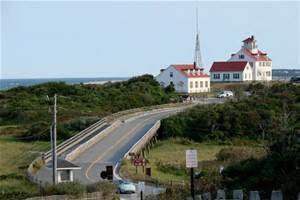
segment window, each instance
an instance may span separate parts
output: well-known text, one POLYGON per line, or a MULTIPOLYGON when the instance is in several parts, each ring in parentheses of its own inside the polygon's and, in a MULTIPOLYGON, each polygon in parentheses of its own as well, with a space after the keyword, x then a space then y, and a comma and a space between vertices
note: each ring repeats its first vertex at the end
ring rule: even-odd
POLYGON ((198 81, 196 81, 195 84, 195 88, 198 88, 198 81))
POLYGON ((200 88, 203 88, 203 81, 200 81, 200 88))
POLYGON ((220 74, 214 74, 213 77, 215 79, 220 79, 220 74))
POLYGON ((266 76, 271 76, 271 72, 269 71, 267 71, 266 74, 266 76))
POLYGON ((244 55, 242 53, 240 56, 239 54, 239 59, 244 59, 244 55))
POLYGON ((233 75, 234 80, 235 79, 239 79, 240 75, 241 74, 235 73, 233 75))
POLYGON ((223 79, 226 80, 224 79, 229 79, 230 78, 230 74, 223 74, 223 79))
POLYGON ((190 81, 190 88, 193 88, 193 83, 194 82, 190 81))
POLYGON ((170 72, 170 76, 172 79, 173 75, 173 72, 170 72))
POLYGON ((265 66, 265 62, 262 62, 262 66, 265 66))
POLYGON ((245 75, 245 79, 247 79, 247 74, 245 73, 244 77, 245 75))
POLYGON ((208 81, 205 81, 205 87, 208 87, 208 81))

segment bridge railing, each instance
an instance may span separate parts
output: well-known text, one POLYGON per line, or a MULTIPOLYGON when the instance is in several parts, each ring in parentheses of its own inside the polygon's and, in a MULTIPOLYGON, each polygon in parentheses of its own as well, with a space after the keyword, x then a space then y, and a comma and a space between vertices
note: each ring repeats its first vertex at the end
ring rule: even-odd
POLYGON ((124 156, 127 160, 128 159, 130 158, 129 154, 131 153, 135 153, 135 154, 141 151, 147 144, 156 134, 156 133, 159 128, 161 124, 160 120, 159 120, 149 129, 145 135, 136 142, 124 156))

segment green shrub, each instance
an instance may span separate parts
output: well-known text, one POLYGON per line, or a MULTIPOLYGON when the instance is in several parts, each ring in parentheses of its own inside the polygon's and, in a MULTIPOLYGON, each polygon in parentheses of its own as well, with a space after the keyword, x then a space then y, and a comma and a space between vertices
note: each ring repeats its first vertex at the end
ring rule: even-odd
POLYGON ((205 106, 199 105, 177 115, 172 116, 161 121, 161 126, 158 132, 160 138, 181 137, 190 139, 199 142, 207 140, 212 140, 220 142, 227 140, 228 141, 237 137, 256 140, 261 139, 270 141, 287 133, 290 129, 294 132, 299 131, 300 123, 300 86, 288 84, 276 84, 269 88, 259 84, 250 84, 249 89, 253 95, 247 98, 242 98, 238 101, 228 101, 222 104, 205 106), (281 120, 287 118, 286 120, 281 120))
POLYGON ((179 200, 186 199, 187 196, 190 196, 190 191, 188 185, 174 185, 171 187, 167 187, 165 193, 162 193, 158 195, 151 195, 146 197, 147 200, 179 200))
POLYGON ((113 197, 117 195, 115 195, 117 190, 116 185, 108 181, 102 181, 91 185, 87 186, 87 192, 91 193, 92 192, 102 192, 102 194, 104 198, 109 197, 113 197))
POLYGON ((300 161, 300 136, 286 136, 284 139, 274 142, 270 148, 270 152, 265 157, 258 159, 252 158, 244 160, 238 163, 233 164, 227 167, 222 173, 224 177, 223 183, 225 187, 231 189, 240 188, 244 188, 248 191, 253 190, 260 190, 263 198, 268 198, 272 190, 282 189, 285 199, 296 199, 297 195, 300 190, 300 171, 299 167, 300 161))
POLYGON ((217 160, 222 161, 238 162, 239 161, 251 158, 257 158, 261 157, 266 154, 265 153, 264 149, 256 149, 244 147, 231 147, 227 148, 224 148, 219 151, 216 155, 217 160))
POLYGON ((52 105, 54 103, 46 101, 46 94, 51 97, 56 93, 58 97, 57 127, 58 131, 57 137, 62 140, 67 139, 96 121, 96 120, 112 113, 133 108, 163 104, 168 103, 177 99, 177 94, 171 89, 164 90, 154 78, 152 75, 145 75, 132 78, 126 81, 115 83, 109 83, 102 85, 85 85, 81 84, 75 85, 69 85, 63 82, 52 82, 26 87, 19 87, 4 91, 0 91, 0 125, 6 125, 17 124, 28 131, 20 137, 30 140, 36 140, 38 139, 49 140, 49 128, 52 119, 52 115, 49 111, 49 104, 52 105))
POLYGON ((45 194, 48 195, 72 195, 79 196, 85 193, 86 191, 86 187, 83 185, 77 182, 67 182, 65 183, 60 183, 56 185, 48 186, 50 187, 45 188, 45 194))
POLYGON ((185 166, 186 165, 181 164, 169 163, 163 163, 159 161, 157 161, 156 164, 158 170, 165 173, 172 174, 180 176, 181 175, 187 174, 187 170, 185 166))

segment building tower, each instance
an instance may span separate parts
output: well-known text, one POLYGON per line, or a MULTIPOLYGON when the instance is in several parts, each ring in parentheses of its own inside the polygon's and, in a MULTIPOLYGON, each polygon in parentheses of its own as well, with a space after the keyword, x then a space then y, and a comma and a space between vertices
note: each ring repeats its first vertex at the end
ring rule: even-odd
POLYGON ((201 54, 200 44, 199 37, 198 20, 198 9, 196 9, 196 39, 195 48, 194 63, 194 67, 197 68, 197 67, 201 69, 202 69, 203 66, 201 54))
POLYGON ((242 41, 243 43, 242 49, 243 48, 245 48, 251 51, 251 53, 256 54, 258 53, 258 51, 255 37, 254 36, 253 34, 252 36, 242 41))

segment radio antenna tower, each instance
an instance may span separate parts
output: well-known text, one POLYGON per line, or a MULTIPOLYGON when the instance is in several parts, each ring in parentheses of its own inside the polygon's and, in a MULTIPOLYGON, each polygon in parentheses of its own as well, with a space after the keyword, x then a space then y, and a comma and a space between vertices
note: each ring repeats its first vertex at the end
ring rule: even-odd
POLYGON ((202 68, 203 66, 200 47, 199 35, 198 20, 198 8, 196 8, 196 41, 195 48, 194 63, 195 67, 197 67, 202 68))

